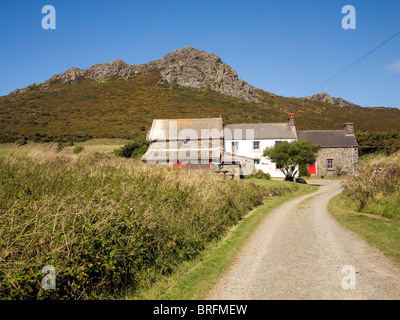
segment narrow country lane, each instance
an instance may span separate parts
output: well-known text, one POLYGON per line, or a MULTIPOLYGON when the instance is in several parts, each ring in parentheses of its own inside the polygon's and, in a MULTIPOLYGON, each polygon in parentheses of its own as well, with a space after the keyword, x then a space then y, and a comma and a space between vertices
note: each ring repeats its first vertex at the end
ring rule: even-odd
POLYGON ((340 192, 340 181, 328 180, 319 180, 321 187, 317 192, 292 200, 271 213, 248 242, 235 262, 210 292, 208 299, 243 299, 247 300, 258 299, 380 299, 400 299, 400 269, 378 250, 370 246, 358 236, 340 226, 327 212, 327 203, 332 197, 340 192), (344 266, 352 266, 355 270, 355 289, 345 290, 342 286, 342 280, 348 273, 341 274, 344 266))

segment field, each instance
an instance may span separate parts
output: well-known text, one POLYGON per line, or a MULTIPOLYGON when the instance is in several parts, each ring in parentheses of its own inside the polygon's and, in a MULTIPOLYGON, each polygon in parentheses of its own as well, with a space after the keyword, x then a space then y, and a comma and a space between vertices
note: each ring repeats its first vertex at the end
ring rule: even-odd
POLYGON ((396 263, 400 263, 400 153, 398 152, 388 157, 384 154, 367 155, 361 158, 360 163, 360 175, 346 181, 343 193, 332 199, 329 205, 330 211, 341 224, 363 237, 366 241, 380 249, 386 254, 395 259, 396 263))
MULTIPOLYGON (((74 150, 77 146, 83 148, 81 152, 84 154, 99 152, 102 153, 111 153, 115 150, 127 144, 131 140, 123 139, 117 139, 99 138, 97 139, 91 139, 87 141, 83 142, 76 143, 72 146, 65 147, 66 150, 74 150)), ((14 152, 27 152, 38 145, 30 142, 25 145, 19 147, 14 143, 6 143, 0 144, 0 157, 3 157, 9 155, 14 152)))
POLYGON ((179 263, 192 259, 211 242, 222 237, 228 229, 239 221, 251 210, 262 203, 265 192, 262 188, 239 180, 226 180, 214 174, 206 174, 163 166, 153 166, 131 159, 118 158, 104 153, 75 153, 69 148, 59 149, 57 144, 26 145, 10 156, 0 158, 0 213, 1 219, 0 266, 1 280, 0 295, 2 299, 96 299, 120 297, 126 290, 137 291, 142 283, 170 273, 179 263), (57 289, 45 291, 40 287, 42 268, 46 265, 55 266, 57 274, 57 289))
MULTIPOLYGON (((217 175, 190 171, 163 166, 151 166, 136 160, 117 157, 109 153, 126 142, 126 140, 103 139, 87 141, 61 149, 56 143, 28 144, 17 148, 12 144, 1 145, 5 155, 0 158, 0 214, 2 223, 0 227, 1 238, 0 243, 0 299, 81 299, 148 298, 151 291, 189 266, 197 270, 199 260, 209 253, 222 267, 211 272, 204 272, 190 283, 196 287, 201 278, 198 296, 204 295, 208 287, 210 278, 216 279, 223 268, 227 266, 246 239, 269 210, 299 193, 310 192, 312 187, 287 182, 254 179, 240 180, 226 180, 217 175), (41 287, 42 269, 46 265, 55 266, 57 276, 57 289, 44 291, 41 287), (228 241, 228 246, 219 242, 230 235, 236 237, 235 242, 228 241), (232 231, 235 225, 243 220, 239 235, 232 231), (250 214, 251 219, 242 220, 257 206, 256 214, 250 214), (79 153, 74 152, 76 147, 84 147, 79 153), (225 249, 214 251, 210 249, 221 247, 225 249)), ((190 298, 180 282, 173 294, 190 298)), ((156 288, 157 296, 165 296, 162 290, 156 288)))

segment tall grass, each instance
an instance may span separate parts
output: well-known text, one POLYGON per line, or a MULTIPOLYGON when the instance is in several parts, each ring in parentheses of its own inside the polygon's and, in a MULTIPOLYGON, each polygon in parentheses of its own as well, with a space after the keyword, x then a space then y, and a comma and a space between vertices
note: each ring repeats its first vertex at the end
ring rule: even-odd
POLYGON ((400 219, 400 151, 388 157, 380 155, 374 158, 370 158, 362 162, 359 175, 345 182, 344 187, 343 195, 353 202, 357 211, 361 211, 369 213, 377 214, 394 219, 400 219))
POLYGON ((135 160, 119 158, 103 154, 74 154, 70 149, 61 151, 55 145, 30 148, 28 153, 16 153, 0 160, 0 299, 98 299, 119 296, 127 290, 139 290, 143 279, 168 274, 180 262, 193 258, 212 240, 221 237, 228 228, 239 221, 249 210, 262 203, 263 189, 252 184, 231 180, 224 180, 217 176, 162 166, 152 166, 135 160), (41 271, 46 264, 56 268, 56 290, 42 290, 41 281, 44 276, 41 271))

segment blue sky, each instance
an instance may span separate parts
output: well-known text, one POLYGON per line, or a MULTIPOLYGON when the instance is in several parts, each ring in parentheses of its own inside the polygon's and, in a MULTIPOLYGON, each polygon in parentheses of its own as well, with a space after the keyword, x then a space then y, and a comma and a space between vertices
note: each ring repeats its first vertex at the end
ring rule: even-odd
POLYGON ((216 0, 212 1, 170 0, 122 1, 86 0, 6 1, 0 2, 0 96, 35 82, 41 82, 72 67, 87 68, 95 64, 121 59, 129 64, 144 63, 160 58, 168 52, 188 46, 215 53, 236 70, 240 78, 259 88, 284 96, 302 96, 320 92, 327 92, 336 97, 340 97, 362 106, 377 106, 400 107, 400 35, 325 86, 313 92, 311 90, 395 34, 400 31, 400 0, 375 1, 369 0, 288 0, 284 1, 250 0, 216 0), (41 8, 48 3, 56 8, 56 30, 44 30, 41 25, 43 16, 41 8), (341 22, 344 15, 341 11, 344 5, 353 5, 356 9, 356 30, 343 30, 341 22))

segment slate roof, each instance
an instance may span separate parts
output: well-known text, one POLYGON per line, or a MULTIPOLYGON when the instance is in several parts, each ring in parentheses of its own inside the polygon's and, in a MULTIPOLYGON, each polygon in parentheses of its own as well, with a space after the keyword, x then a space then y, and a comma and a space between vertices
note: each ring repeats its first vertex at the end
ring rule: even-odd
POLYGON ((358 144, 354 134, 346 134, 344 130, 311 130, 309 131, 297 131, 298 139, 301 140, 308 140, 313 144, 317 144, 324 148, 339 148, 354 147, 358 147, 358 144))
POLYGON ((294 126, 289 125, 286 121, 286 123, 265 123, 243 124, 229 124, 225 126, 224 131, 224 135, 225 139, 230 140, 246 140, 269 139, 297 139, 297 134, 294 126), (251 132, 253 129, 254 135, 251 132))
POLYGON ((157 119, 153 120, 152 127, 147 138, 150 141, 180 140, 184 140, 188 138, 191 140, 205 138, 218 139, 223 139, 223 127, 222 118, 204 118, 202 119, 157 119), (202 133, 207 136, 204 137, 202 133))

